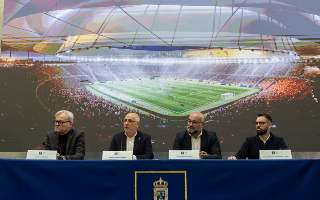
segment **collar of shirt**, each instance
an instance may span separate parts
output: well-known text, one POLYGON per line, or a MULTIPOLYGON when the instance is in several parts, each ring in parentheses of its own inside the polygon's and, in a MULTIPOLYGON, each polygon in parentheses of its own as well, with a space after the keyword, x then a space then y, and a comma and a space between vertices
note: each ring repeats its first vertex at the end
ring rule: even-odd
POLYGON ((199 139, 201 137, 202 133, 202 130, 199 135, 196 137, 192 136, 189 132, 188 134, 192 137, 190 138, 199 139))
POLYGON ((123 133, 126 135, 127 139, 131 139, 136 137, 135 136, 137 135, 137 132, 131 137, 128 136, 126 132, 123 133))
POLYGON ((272 137, 271 132, 268 137, 267 137, 265 141, 262 136, 258 135, 257 135, 260 140, 265 144, 271 137, 271 135, 272 137))

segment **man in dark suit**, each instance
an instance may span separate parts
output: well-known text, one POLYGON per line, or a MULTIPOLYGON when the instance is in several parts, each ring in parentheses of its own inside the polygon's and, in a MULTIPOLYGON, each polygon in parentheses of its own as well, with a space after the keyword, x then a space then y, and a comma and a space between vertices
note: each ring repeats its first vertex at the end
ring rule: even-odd
POLYGON ((83 160, 85 155, 85 141, 83 132, 77 132, 73 127, 74 116, 72 112, 65 110, 60 110, 55 115, 55 121, 54 132, 47 133, 46 139, 44 143, 46 150, 57 150, 58 153, 57 158, 63 160, 83 160))
POLYGON ((221 153, 219 141, 217 137, 215 132, 209 132, 203 128, 204 124, 204 115, 199 112, 194 112, 189 115, 188 120, 187 130, 177 133, 174 143, 173 148, 175 150, 200 150, 200 158, 207 159, 221 159, 221 153))
POLYGON ((113 136, 109 150, 112 151, 133 151, 133 155, 138 159, 153 159, 154 155, 152 150, 151 137, 148 135, 138 130, 140 125, 140 118, 138 114, 136 113, 128 113, 125 117, 123 121, 123 131, 113 136))
POLYGON ((247 138, 238 152, 235 156, 231 156, 227 158, 230 160, 243 159, 259 159, 260 155, 260 150, 281 150, 288 149, 288 147, 285 142, 283 138, 275 135, 271 132, 272 124, 272 118, 269 114, 265 113, 261 113, 263 114, 258 114, 256 120, 256 136, 250 137, 247 138))

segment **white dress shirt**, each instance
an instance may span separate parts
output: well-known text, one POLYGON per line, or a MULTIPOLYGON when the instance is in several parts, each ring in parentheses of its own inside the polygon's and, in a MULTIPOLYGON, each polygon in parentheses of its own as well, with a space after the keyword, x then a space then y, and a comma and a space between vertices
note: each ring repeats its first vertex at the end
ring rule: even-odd
POLYGON ((128 137, 128 136, 125 132, 126 137, 127 135, 126 147, 126 151, 133 151, 134 147, 134 143, 135 137, 137 134, 136 132, 135 135, 132 137, 128 137))
POLYGON ((201 140, 202 130, 199 135, 196 137, 195 137, 191 135, 189 136, 191 136, 192 150, 200 150, 201 146, 201 140))

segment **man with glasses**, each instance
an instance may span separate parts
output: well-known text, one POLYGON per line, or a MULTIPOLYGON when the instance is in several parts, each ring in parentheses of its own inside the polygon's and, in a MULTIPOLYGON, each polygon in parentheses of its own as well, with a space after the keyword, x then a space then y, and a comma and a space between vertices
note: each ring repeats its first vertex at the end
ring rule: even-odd
POLYGON ((151 137, 148 135, 138 130, 140 125, 140 118, 138 114, 136 113, 127 113, 123 120, 123 131, 113 136, 109 150, 112 151, 133 151, 133 155, 138 159, 153 159, 154 155, 152 150, 151 137))
POLYGON ((221 159, 221 153, 219 141, 217 137, 215 132, 209 132, 203 128, 204 124, 204 115, 199 112, 194 112, 189 115, 188 119, 187 128, 185 131, 177 133, 173 146, 173 150, 200 150, 200 158, 205 159, 221 159))
POLYGON ((57 158, 63 160, 83 160, 85 155, 85 141, 83 132, 78 132, 73 128, 74 116, 72 112, 66 110, 62 110, 55 113, 54 127, 54 131, 47 134, 46 139, 44 143, 46 150, 57 150, 58 153, 57 158))
POLYGON ((271 132, 272 124, 272 119, 270 115, 265 113, 261 114, 258 114, 256 120, 256 136, 250 137, 248 137, 236 155, 228 157, 229 160, 244 159, 259 159, 259 150, 281 150, 288 149, 288 148, 283 138, 276 136, 271 132))

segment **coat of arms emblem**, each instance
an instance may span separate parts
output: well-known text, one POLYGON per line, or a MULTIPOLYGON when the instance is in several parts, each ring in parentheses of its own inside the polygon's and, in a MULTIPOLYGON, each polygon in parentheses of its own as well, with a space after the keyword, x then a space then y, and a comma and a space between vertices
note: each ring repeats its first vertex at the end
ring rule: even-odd
POLYGON ((160 179, 154 182, 153 183, 154 199, 155 200, 168 200, 168 182, 164 180, 160 177, 160 179))

